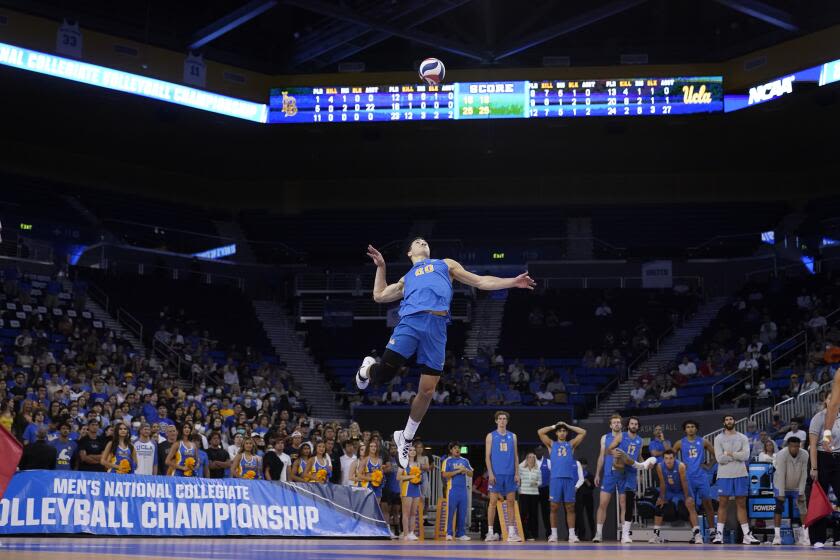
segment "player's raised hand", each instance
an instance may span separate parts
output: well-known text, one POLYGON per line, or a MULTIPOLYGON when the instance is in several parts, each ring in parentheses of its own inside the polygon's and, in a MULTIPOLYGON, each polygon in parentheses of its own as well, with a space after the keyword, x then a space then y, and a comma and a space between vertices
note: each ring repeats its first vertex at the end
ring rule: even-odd
POLYGON ((371 258, 373 262, 377 267, 381 267, 385 265, 384 259, 379 251, 371 245, 368 245, 367 250, 367 256, 371 258))
POLYGON ((524 272, 516 277, 514 280, 514 287, 526 289, 533 290, 537 283, 528 275, 528 272, 524 272))

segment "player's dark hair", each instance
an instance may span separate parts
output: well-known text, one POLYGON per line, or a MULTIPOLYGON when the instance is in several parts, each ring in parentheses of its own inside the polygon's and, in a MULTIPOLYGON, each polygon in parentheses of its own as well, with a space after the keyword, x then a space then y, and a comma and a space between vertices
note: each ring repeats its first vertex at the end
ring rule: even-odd
POLYGON ((420 236, 413 236, 409 242, 408 243, 406 249, 406 253, 411 250, 412 244, 413 246, 414 241, 420 240, 427 241, 424 237, 420 236))
POLYGON ((506 411, 498 410, 500 411, 495 412, 494 416, 494 420, 498 420, 498 418, 502 415, 506 416, 508 421, 510 420, 510 414, 506 411))
POLYGON ((675 453, 673 449, 668 449, 663 452, 663 456, 670 455, 675 456, 675 453))
POLYGON ((640 424, 641 423, 639 418, 636 416, 629 416, 627 419, 627 423, 629 426, 629 422, 634 419, 640 424))
POLYGON ((457 447, 458 448, 460 449, 461 446, 459 442, 455 441, 452 441, 448 443, 447 449, 451 452, 452 449, 457 447))
POLYGON ((700 427, 700 426, 698 422, 692 419, 687 419, 689 420, 684 421, 682 425, 683 432, 684 430, 685 432, 686 427, 690 424, 695 426, 699 431, 700 427))
POLYGON ((788 444, 793 443, 800 443, 801 445, 801 439, 796 436, 791 436, 787 441, 788 444))
POLYGON ((734 421, 735 419, 735 417, 731 414, 725 414, 723 418, 723 422, 725 422, 727 418, 732 418, 734 421))

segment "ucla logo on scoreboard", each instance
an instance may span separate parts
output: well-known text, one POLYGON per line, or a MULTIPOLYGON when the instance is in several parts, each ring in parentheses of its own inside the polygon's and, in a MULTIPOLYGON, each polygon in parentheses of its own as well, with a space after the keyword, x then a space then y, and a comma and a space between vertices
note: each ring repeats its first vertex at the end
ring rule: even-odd
POLYGON ((64 19, 57 32, 56 45, 56 53, 75 58, 81 58, 82 54, 82 34, 78 22, 69 22, 64 19))
POLYGON ((282 92, 282 111, 286 117, 291 117, 295 116, 298 112, 296 101, 296 98, 288 95, 286 91, 282 92))
POLYGON ((183 75, 183 81, 184 83, 200 87, 206 87, 206 65, 203 59, 203 55, 189 52, 184 62, 183 75))
POLYGON ((712 101, 712 96, 711 91, 707 90, 706 85, 701 85, 696 91, 694 85, 682 86, 684 104, 710 104, 712 101))

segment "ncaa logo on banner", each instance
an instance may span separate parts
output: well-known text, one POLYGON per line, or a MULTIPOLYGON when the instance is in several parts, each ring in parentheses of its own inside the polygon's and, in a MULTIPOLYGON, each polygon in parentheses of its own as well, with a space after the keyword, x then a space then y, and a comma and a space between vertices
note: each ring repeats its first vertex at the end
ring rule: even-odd
POLYGON ((203 60, 203 55, 199 54, 188 53, 187 57, 184 62, 183 82, 194 86, 205 87, 206 85, 206 66, 203 60))
POLYGON ((57 32, 56 47, 56 53, 75 58, 81 58, 82 54, 82 34, 78 22, 69 22, 64 19, 57 32))

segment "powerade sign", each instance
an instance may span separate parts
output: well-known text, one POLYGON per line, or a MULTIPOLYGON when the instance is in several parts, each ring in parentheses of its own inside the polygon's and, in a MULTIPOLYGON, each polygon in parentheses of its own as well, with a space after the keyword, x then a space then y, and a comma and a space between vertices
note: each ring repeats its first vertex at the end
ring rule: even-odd
POLYGON ((260 123, 266 123, 268 111, 267 105, 221 95, 169 82, 39 52, 6 44, 0 42, 0 64, 104 88, 133 94, 193 108, 260 123))
POLYGON ((23 534, 85 534, 120 536, 213 536, 354 537, 389 537, 389 528, 383 518, 375 497, 369 490, 325 484, 272 483, 263 481, 163 477, 79 472, 27 471, 14 475, 0 505, 0 535, 23 534))

